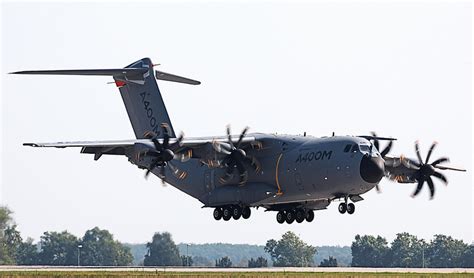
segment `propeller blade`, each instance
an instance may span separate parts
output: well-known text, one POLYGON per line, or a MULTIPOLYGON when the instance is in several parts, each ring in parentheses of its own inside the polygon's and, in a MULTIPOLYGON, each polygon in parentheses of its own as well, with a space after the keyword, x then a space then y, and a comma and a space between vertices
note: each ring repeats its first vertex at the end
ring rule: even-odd
POLYGON ((433 142, 433 143, 430 148, 426 157, 425 164, 428 164, 429 159, 432 153, 432 152, 436 146, 437 144, 437 142, 433 142))
POLYGON ((457 168, 444 166, 438 165, 437 165, 433 167, 443 170, 452 170, 457 171, 466 172, 466 169, 457 168))
POLYGON ((441 180, 447 185, 448 183, 448 181, 444 174, 438 172, 434 172, 433 175, 435 177, 436 177, 441 180))
POLYGON ((175 154, 175 155, 174 159, 179 160, 181 162, 185 162, 189 161, 192 157, 193 154, 192 149, 187 149, 186 151, 175 154))
POLYGON ((241 134, 237 143, 237 148, 240 148, 241 143, 249 128, 250 127, 245 127, 241 134))
POLYGON ((182 131, 177 139, 177 141, 170 145, 169 148, 171 149, 175 149, 182 146, 182 142, 184 138, 184 134, 182 131))
POLYGON ((420 164, 423 164, 423 161, 420 154, 419 149, 419 143, 417 140, 415 143, 415 148, 416 154, 418 158, 420 164))
POLYGON ((415 191, 411 196, 414 197, 418 195, 422 188, 424 181, 425 180, 421 179, 418 182, 418 184, 415 191))
POLYGON ((445 157, 441 157, 443 158, 440 158, 436 160, 432 163, 430 164, 434 167, 439 164, 441 163, 448 162, 449 162, 449 158, 445 157))
POLYGON ((433 199, 434 197, 435 189, 434 184, 431 178, 432 177, 428 177, 427 181, 430 192, 430 199, 433 199))
POLYGON ((152 131, 146 131, 144 134, 144 138, 149 139, 155 138, 157 136, 156 133, 155 133, 152 131))
POLYGON ((228 141, 232 148, 233 149, 235 148, 231 138, 231 134, 230 125, 227 125, 226 130, 228 138, 228 141))
POLYGON ((163 148, 167 149, 169 147, 169 143, 170 135, 169 136, 170 130, 168 124, 164 123, 161 124, 161 125, 163 133, 163 139, 164 137, 163 144, 163 148))
POLYGON ((228 165, 228 167, 227 167, 225 175, 218 180, 223 184, 227 183, 231 178, 232 180, 233 174, 233 170, 234 168, 232 163, 232 166, 228 165))
POLYGON ((148 169, 147 170, 145 173, 145 179, 147 179, 151 171, 152 170, 148 169))
POLYGON ((392 145, 392 141, 389 141, 389 143, 384 149, 381 153, 382 158, 383 158, 388 154, 391 149, 393 144, 392 145))
POLYGON ((240 185, 245 184, 248 178, 248 173, 245 167, 241 161, 237 160, 238 161, 235 161, 236 166, 239 173, 240 178, 239 183, 240 185))
MULTIPOLYGON (((374 139, 374 146, 375 146, 378 151, 379 149, 379 140, 377 139, 374 139)), ((372 134, 374 138, 378 137, 377 136, 375 132, 371 132, 371 134, 372 134)))
POLYGON ((180 169, 176 166, 170 162, 169 161, 168 165, 172 173, 176 178, 181 180, 186 178, 187 176, 187 172, 183 170, 180 169))
POLYGON ((255 170, 256 173, 259 173, 261 170, 261 164, 258 159, 257 160, 254 156, 248 155, 245 156, 246 160, 252 165, 255 170))
POLYGON ((218 142, 214 140, 212 143, 212 145, 214 149, 217 153, 226 154, 224 155, 229 155, 231 154, 231 150, 229 145, 225 143, 218 142))

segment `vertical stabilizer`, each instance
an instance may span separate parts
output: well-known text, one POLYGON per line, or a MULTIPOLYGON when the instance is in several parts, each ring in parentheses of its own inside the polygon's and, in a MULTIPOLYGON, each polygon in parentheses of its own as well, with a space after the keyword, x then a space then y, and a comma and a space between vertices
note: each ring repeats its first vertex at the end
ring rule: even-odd
POLYGON ((134 131, 136 138, 144 138, 144 134, 148 131, 152 131, 160 137, 162 136, 161 124, 166 123, 169 127, 171 137, 176 137, 174 130, 167 111, 153 72, 153 64, 149 58, 144 58, 124 68, 141 68, 146 69, 145 73, 134 76, 125 75, 123 76, 114 76, 115 83, 118 86, 134 131))

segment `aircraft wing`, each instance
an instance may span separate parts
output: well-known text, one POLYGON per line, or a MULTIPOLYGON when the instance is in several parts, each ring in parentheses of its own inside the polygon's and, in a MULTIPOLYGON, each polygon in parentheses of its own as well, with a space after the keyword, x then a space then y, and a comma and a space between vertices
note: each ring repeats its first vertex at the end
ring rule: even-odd
MULTIPOLYGON (((76 147, 125 147, 132 146, 138 143, 146 145, 153 146, 153 142, 148 139, 134 139, 132 140, 120 140, 98 141, 77 141, 65 142, 43 143, 23 143, 24 146, 39 147, 53 147, 57 148, 76 147)), ((219 142, 226 143, 228 139, 225 137, 197 137, 195 138, 183 139, 181 143, 182 147, 195 147, 214 142, 219 142)), ((242 143, 247 143, 255 141, 255 137, 251 136, 247 136, 243 138, 242 143)), ((169 143, 172 144, 178 139, 171 137, 169 143)), ((235 143, 238 141, 239 137, 232 137, 232 141, 235 143)), ((163 143, 163 139, 158 139, 159 143, 163 143)))
MULTIPOLYGON (((127 150, 133 149, 134 145, 148 146, 154 148, 153 142, 149 139, 135 139, 131 140, 120 140, 98 141, 79 141, 65 142, 43 143, 23 143, 24 146, 54 148, 81 147, 81 153, 88 153, 95 154, 94 160, 99 159, 102 154, 119 155, 125 155, 127 150)), ((181 141, 180 149, 189 149, 196 150, 211 146, 215 142, 224 143, 228 142, 227 137, 196 137, 194 138, 186 138, 181 141)), ((245 136, 242 140, 243 144, 254 142, 257 139, 253 136, 245 136)), ((169 144, 172 144, 176 142, 178 138, 170 138, 169 144)), ((236 136, 231 138, 235 144, 240 138, 236 136)), ((158 139, 159 143, 163 143, 163 139, 158 139)))

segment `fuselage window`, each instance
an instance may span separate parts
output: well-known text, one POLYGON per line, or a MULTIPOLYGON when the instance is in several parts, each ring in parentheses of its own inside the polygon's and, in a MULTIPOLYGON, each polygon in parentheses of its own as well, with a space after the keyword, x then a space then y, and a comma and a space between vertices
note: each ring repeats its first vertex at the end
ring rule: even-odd
POLYGON ((354 144, 352 147, 351 153, 352 152, 358 152, 359 150, 359 148, 357 144, 354 144))
POLYGON ((349 144, 345 146, 344 151, 345 152, 349 152, 351 148, 351 144, 349 144))
POLYGON ((364 152, 365 152, 369 153, 370 151, 370 147, 367 145, 361 145, 359 146, 361 151, 364 152))

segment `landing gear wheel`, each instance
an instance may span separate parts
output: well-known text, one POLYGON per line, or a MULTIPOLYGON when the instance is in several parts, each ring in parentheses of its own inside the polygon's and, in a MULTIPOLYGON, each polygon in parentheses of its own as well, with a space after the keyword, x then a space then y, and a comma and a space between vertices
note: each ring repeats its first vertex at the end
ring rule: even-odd
POLYGON ((277 214, 276 218, 278 223, 281 224, 283 224, 285 222, 286 218, 286 216, 284 212, 283 211, 279 211, 277 214))
POLYGON ((242 208, 239 206, 233 206, 232 209, 232 218, 233 216, 234 220, 238 220, 241 217, 242 213, 242 208))
POLYGON ((232 215, 232 212, 230 208, 229 207, 225 207, 223 210, 223 217, 222 215, 223 220, 227 221, 231 219, 232 215))
POLYGON ((242 211, 242 216, 244 219, 248 219, 251 215, 251 209, 248 207, 244 207, 242 211))
POLYGON ((215 220, 220 220, 222 218, 223 214, 222 209, 217 207, 217 209, 216 207, 213 213, 213 217, 214 215, 215 220))
POLYGON ((347 206, 347 213, 349 214, 353 214, 355 210, 355 205, 353 203, 349 203, 347 206))
POLYGON ((314 219, 314 211, 312 210, 308 210, 310 211, 307 211, 306 217, 306 221, 308 222, 312 222, 314 219))
POLYGON ((295 214, 295 218, 297 223, 302 223, 305 219, 305 214, 304 210, 300 209, 297 209, 295 214))
POLYGON ((294 222, 295 218, 295 211, 291 210, 287 210, 289 211, 286 211, 286 219, 285 219, 288 224, 292 224, 294 222))
POLYGON ((339 212, 342 214, 343 214, 347 211, 347 207, 346 203, 340 203, 338 207, 339 212))

